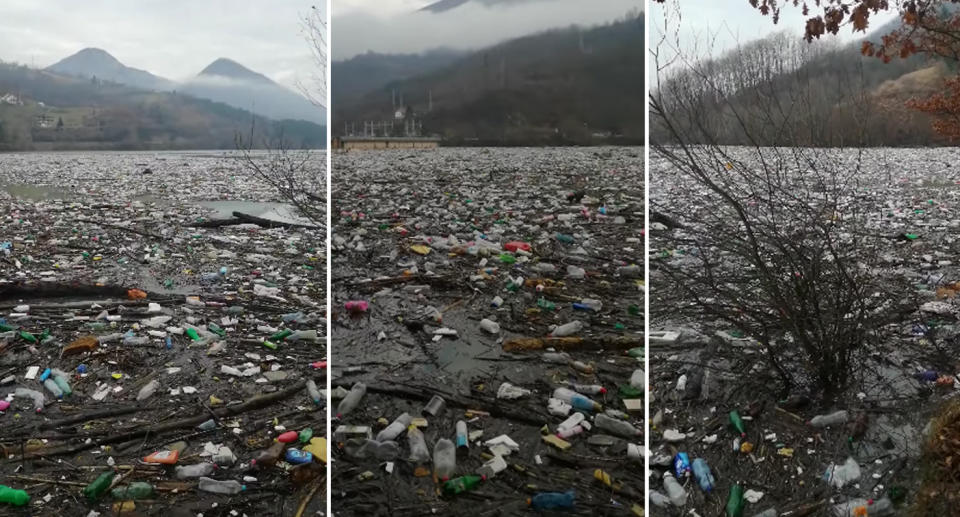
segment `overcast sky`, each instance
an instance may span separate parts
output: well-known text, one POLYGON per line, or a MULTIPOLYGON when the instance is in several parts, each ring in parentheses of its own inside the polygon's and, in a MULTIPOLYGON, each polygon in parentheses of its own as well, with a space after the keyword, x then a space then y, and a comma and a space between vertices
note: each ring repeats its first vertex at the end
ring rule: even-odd
MULTIPOLYGON (((710 41, 714 56, 735 47, 737 42, 743 43, 760 38, 772 32, 785 30, 795 33, 798 38, 802 37, 807 17, 803 16, 800 8, 784 5, 779 22, 775 25, 770 16, 765 16, 749 5, 749 0, 667 0, 667 5, 653 4, 650 10, 651 36, 651 45, 655 45, 658 35, 664 34, 664 13, 670 13, 670 38, 676 39, 672 33, 677 27, 675 14, 676 6, 680 5, 679 40, 687 53, 694 51, 699 57, 705 52, 706 42, 710 41)), ((838 39, 843 42, 866 39, 863 33, 852 33, 850 26, 843 26, 838 36, 825 36, 824 39, 838 39)), ((887 12, 871 18, 868 33, 896 17, 896 12, 887 12)), ((781 4, 791 4, 788 0, 781 4)))
MULTIPOLYGON (((301 34, 299 18, 315 4, 308 0, 284 0, 275 2, 228 0, 48 0, 0 0, 0 60, 46 67, 86 47, 101 47, 126 65, 144 70, 169 79, 180 80, 192 77, 220 56, 230 58, 289 87, 294 87, 298 77, 307 80, 311 72, 310 52, 301 34)), ((317 1, 316 5, 325 11, 325 1, 317 1)))
POLYGON ((342 60, 370 50, 382 53, 413 53, 440 47, 463 49, 481 48, 509 39, 548 29, 576 24, 587 26, 611 21, 624 15, 629 11, 643 6, 644 0, 528 0, 511 7, 491 7, 475 0, 461 7, 440 14, 417 12, 421 8, 434 2, 430 0, 332 0, 332 37, 331 48, 334 60, 342 60))

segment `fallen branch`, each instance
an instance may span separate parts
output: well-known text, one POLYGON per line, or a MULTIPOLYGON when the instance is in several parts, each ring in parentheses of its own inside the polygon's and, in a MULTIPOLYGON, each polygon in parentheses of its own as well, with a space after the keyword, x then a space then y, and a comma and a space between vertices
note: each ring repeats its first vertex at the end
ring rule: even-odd
POLYGON ((503 344, 503 351, 541 350, 547 348, 555 348, 560 350, 575 349, 595 349, 618 350, 627 350, 644 344, 643 336, 620 336, 612 337, 553 337, 531 338, 519 338, 508 340, 503 344))

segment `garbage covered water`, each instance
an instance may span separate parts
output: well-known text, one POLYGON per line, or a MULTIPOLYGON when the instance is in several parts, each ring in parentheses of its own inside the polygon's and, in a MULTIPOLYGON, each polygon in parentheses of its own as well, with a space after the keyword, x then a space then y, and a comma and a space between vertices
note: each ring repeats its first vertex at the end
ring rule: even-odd
MULTIPOLYGON (((165 153, 73 153, 0 155, 0 340, 0 515, 109 515, 125 511, 150 516, 173 510, 176 515, 274 515, 322 515, 324 507, 326 382, 325 229, 320 223, 261 216, 282 206, 282 201, 227 154, 165 153), (238 204, 229 216, 218 215, 202 205, 207 202, 238 204)), ((322 174, 324 157, 318 154, 314 166, 322 174)))
POLYGON ((333 388, 332 503, 335 515, 518 515, 540 510, 579 514, 642 515, 644 495, 643 249, 643 148, 592 148, 588 149, 454 149, 340 153, 333 156, 332 304, 333 388))
MULTIPOLYGON (((856 209, 872 215, 866 228, 850 229, 880 236, 883 270, 890 284, 903 279, 910 287, 900 292, 909 310, 883 334, 890 337, 864 351, 851 366, 853 383, 832 400, 819 399, 802 385, 785 390, 773 368, 764 358, 756 336, 745 335, 733 322, 706 317, 694 300, 664 286, 670 283, 663 271, 667 264, 682 269, 699 263, 690 257, 710 253, 693 239, 700 211, 710 211, 702 191, 660 158, 651 155, 651 212, 670 216, 652 218, 650 243, 651 325, 650 347, 651 389, 650 485, 651 515, 797 516, 802 515, 947 515, 911 510, 920 496, 948 501, 957 492, 955 484, 936 490, 920 486, 922 474, 944 458, 921 456, 924 447, 955 435, 955 430, 932 433, 930 422, 958 393, 956 345, 958 338, 957 232, 960 227, 960 173, 954 168, 958 155, 955 149, 874 149, 865 151, 852 196, 856 209)), ((793 354, 778 358, 784 369, 800 369, 793 354)), ((732 155, 750 157, 752 150, 731 150, 732 155)), ((730 286, 746 294, 750 286, 730 286)), ((846 156, 853 162, 857 153, 851 150, 846 156)), ((843 213, 833 217, 841 225, 843 213)))

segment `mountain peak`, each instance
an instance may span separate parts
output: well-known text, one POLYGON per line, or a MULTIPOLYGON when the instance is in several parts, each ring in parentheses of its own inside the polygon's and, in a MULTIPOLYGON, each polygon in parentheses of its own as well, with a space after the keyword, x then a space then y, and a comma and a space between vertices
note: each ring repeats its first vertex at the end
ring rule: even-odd
POLYGON ((65 58, 48 68, 52 69, 86 67, 123 67, 122 63, 104 49, 89 47, 81 50, 72 55, 65 58))
POLYGON ((217 76, 263 83, 273 83, 273 81, 263 75, 249 69, 233 60, 226 58, 218 58, 200 72, 200 76, 217 76))

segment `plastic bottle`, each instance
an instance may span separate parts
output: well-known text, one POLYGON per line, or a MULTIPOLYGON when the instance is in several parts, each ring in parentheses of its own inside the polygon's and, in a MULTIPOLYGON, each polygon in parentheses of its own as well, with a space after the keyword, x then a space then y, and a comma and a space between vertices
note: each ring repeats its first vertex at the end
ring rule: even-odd
POLYGON ((310 330, 299 330, 295 331, 285 339, 288 341, 316 341, 320 338, 316 329, 312 329, 310 330))
POLYGON ((559 430, 556 434, 558 437, 565 440, 582 433, 586 430, 581 426, 577 425, 572 427, 561 430, 559 430))
POLYGON ((480 321, 480 325, 481 329, 489 333, 494 334, 499 334, 500 330, 500 325, 493 321, 485 318, 480 321))
POLYGON ((707 463, 703 458, 696 458, 693 462, 692 468, 694 476, 696 479, 701 489, 705 492, 711 492, 715 485, 715 480, 707 463))
POLYGON ((216 480, 206 477, 200 477, 198 485, 198 489, 208 492, 229 495, 236 494, 246 489, 245 486, 234 480, 226 480, 224 481, 216 480))
POLYGON ((33 401, 35 410, 38 412, 42 411, 45 401, 44 395, 40 392, 26 388, 18 387, 15 391, 15 397, 20 398, 29 398, 33 401))
POLYGON ((460 420, 456 422, 455 430, 456 428, 456 445, 458 452, 465 453, 469 446, 466 421, 460 420))
POLYGON ((268 339, 271 341, 282 341, 293 334, 295 332, 289 329, 285 329, 272 334, 268 339))
POLYGON ((296 465, 297 465, 313 462, 313 454, 309 452, 291 448, 286 450, 285 458, 287 462, 296 465))
POLYGON ((663 474, 663 480, 664 488, 667 492, 667 496, 672 504, 677 507, 683 507, 686 503, 688 495, 683 488, 675 478, 671 472, 668 471, 663 474))
POLYGON ((569 354, 564 352, 547 352, 542 354, 542 358, 544 362, 548 363, 557 364, 568 364, 571 362, 571 358, 569 354))
POLYGON ((274 466, 282 455, 287 445, 282 442, 274 442, 270 447, 259 452, 257 456, 253 459, 252 464, 256 469, 266 469, 274 466))
POLYGON ((563 337, 572 335, 578 333, 582 329, 584 325, 581 321, 576 320, 559 326, 552 331, 550 335, 554 337, 563 337))
POLYGON ((444 481, 449 480, 455 471, 456 465, 456 454, 454 442, 444 438, 437 441, 434 448, 434 473, 437 479, 444 481))
POLYGON ((84 488, 82 492, 85 497, 91 502, 96 502, 109 487, 116 473, 113 471, 108 471, 103 473, 91 483, 84 488))
POLYGON ((400 415, 389 425, 378 433, 375 440, 382 442, 395 440, 410 424, 413 418, 406 412, 400 415))
POLYGON ((834 465, 828 467, 823 477, 831 485, 839 489, 851 481, 859 479, 861 472, 859 464, 852 458, 848 458, 842 466, 834 465))
POLYGON ((673 459, 673 473, 677 479, 684 479, 690 476, 692 469, 688 454, 685 452, 678 452, 673 459))
POLYGON ((306 387, 309 395, 311 399, 317 405, 322 406, 324 402, 324 398, 320 392, 315 382, 311 379, 306 382, 306 387))
POLYGON ((61 389, 57 385, 53 379, 49 378, 43 381, 43 385, 55 398, 59 399, 63 399, 63 393, 61 389))
POLYGON ((878 500, 871 501, 867 508, 867 517, 882 517, 894 515, 895 512, 893 502, 886 496, 878 500))
POLYGON ((729 414, 729 419, 734 428, 739 432, 741 438, 746 437, 745 427, 742 419, 739 414, 737 410, 732 410, 729 414))
POLYGON ((430 453, 423 434, 418 427, 411 425, 407 431, 407 437, 410 449, 410 461, 416 464, 422 463, 426 463, 430 461, 430 453))
POLYGON ((215 463, 199 463, 198 464, 188 465, 175 467, 175 477, 178 479, 188 479, 211 475, 218 467, 215 463))
POLYGON ((137 500, 150 498, 154 493, 154 489, 151 484, 144 482, 133 482, 126 486, 114 488, 111 492, 112 498, 120 500, 137 500))
POLYGON ((337 408, 337 417, 338 419, 349 413, 358 407, 359 403, 365 394, 366 392, 366 386, 361 382, 356 382, 351 388, 347 396, 342 399, 337 408))
POLYGON ((590 395, 601 395, 607 393, 607 389, 600 385, 595 385, 577 384, 572 382, 568 384, 569 388, 579 393, 590 395))
POLYGON ((211 457, 211 461, 212 461, 218 465, 226 465, 224 466, 233 465, 237 460, 237 456, 227 447, 223 446, 218 449, 218 452, 211 457))
POLYGON ((826 427, 846 423, 849 419, 849 413, 845 410, 841 410, 825 415, 820 415, 816 416, 810 420, 809 424, 814 427, 826 427))
POLYGON ((347 441, 344 448, 348 455, 361 459, 371 458, 383 461, 391 461, 395 459, 399 456, 400 449, 397 442, 391 441, 379 442, 373 439, 355 438, 347 441))
POLYGON ((575 492, 572 490, 565 492, 541 492, 528 499, 528 505, 534 510, 573 509, 575 502, 575 492))
POLYGON ((18 507, 27 505, 30 499, 29 494, 23 490, 14 489, 8 486, 0 485, 0 503, 3 503, 18 507))
POLYGON ((160 385, 159 381, 154 379, 140 389, 137 395, 136 400, 139 402, 151 397, 155 394, 160 385))
POLYGON ((589 398, 567 388, 556 388, 553 394, 553 398, 559 399, 573 406, 574 408, 587 411, 601 411, 603 406, 589 398))
POLYGON ((579 412, 575 412, 557 426, 557 431, 560 432, 574 427, 580 424, 585 419, 585 415, 579 412))
POLYGON ((629 422, 611 417, 602 413, 595 416, 594 423, 597 428, 604 430, 621 437, 632 438, 641 435, 642 431, 636 428, 629 422))
POLYGON ((741 517, 744 509, 744 498, 743 496, 744 492, 743 488, 740 484, 736 484, 731 487, 728 499, 725 508, 727 517, 741 517))
POLYGON ((61 370, 57 369, 52 369, 52 379, 62 391, 64 397, 68 397, 72 395, 73 391, 68 381, 69 375, 65 372, 61 370))
POLYGON ((649 490, 648 494, 648 498, 651 504, 658 507, 665 508, 673 503, 670 498, 656 490, 649 490))
POLYGON ((456 495, 473 489, 479 485, 483 480, 482 476, 466 475, 444 482, 442 486, 442 489, 445 495, 456 495))

